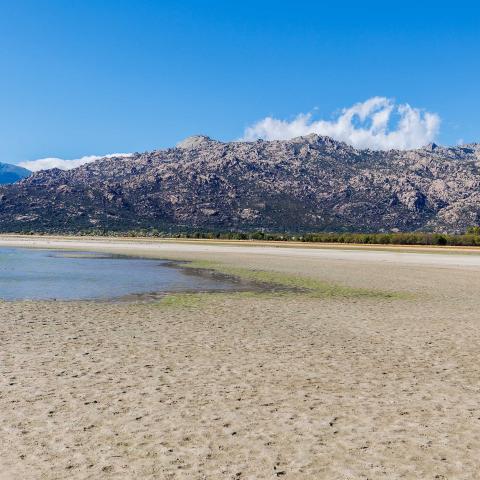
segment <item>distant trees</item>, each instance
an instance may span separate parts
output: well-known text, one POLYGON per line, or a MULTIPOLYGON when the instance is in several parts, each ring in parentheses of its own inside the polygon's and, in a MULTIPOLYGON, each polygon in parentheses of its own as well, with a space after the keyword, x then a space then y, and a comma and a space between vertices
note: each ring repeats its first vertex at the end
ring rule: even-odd
POLYGON ((470 226, 472 227, 468 227, 466 233, 472 235, 480 235, 480 226, 470 226))
MULTIPOLYGON (((62 231, 49 233, 90 236, 136 237, 143 238, 153 237, 158 238, 176 238, 242 240, 267 241, 291 241, 315 243, 361 244, 378 245, 426 245, 449 246, 480 246, 480 226, 473 226, 468 228, 464 234, 451 234, 428 232, 402 232, 368 233, 340 232, 322 232, 300 233, 253 231, 249 232, 229 231, 197 231, 193 230, 177 231, 166 231, 155 228, 147 228, 124 231, 113 231, 100 229, 66 232, 62 231)), ((41 234, 43 232, 23 231, 17 233, 30 234, 28 235, 41 234)))

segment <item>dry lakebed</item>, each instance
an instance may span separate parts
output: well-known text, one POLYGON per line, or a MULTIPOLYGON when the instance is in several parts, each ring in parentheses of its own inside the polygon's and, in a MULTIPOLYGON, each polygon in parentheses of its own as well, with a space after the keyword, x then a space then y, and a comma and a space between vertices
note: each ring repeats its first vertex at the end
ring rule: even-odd
POLYGON ((0 301, 0 479, 340 479, 480 479, 480 250, 340 248, 232 242, 213 242, 1 236, 0 248, 34 248, 99 253, 185 262, 181 268, 202 270, 223 280, 232 279, 249 288, 196 291, 180 290, 149 298, 133 297, 127 301, 90 299, 4 300, 0 301))

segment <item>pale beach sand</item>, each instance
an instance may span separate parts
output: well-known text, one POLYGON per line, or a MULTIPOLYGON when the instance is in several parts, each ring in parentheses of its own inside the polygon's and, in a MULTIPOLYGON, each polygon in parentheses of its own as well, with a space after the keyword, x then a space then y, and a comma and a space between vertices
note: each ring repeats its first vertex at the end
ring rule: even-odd
POLYGON ((214 261, 230 266, 279 272, 355 288, 368 288, 372 295, 309 295, 305 293, 269 294, 206 294, 168 303, 62 302, 0 302, 0 479, 9 479, 373 479, 478 479, 480 470, 480 255, 423 249, 417 253, 390 250, 244 246, 229 243, 1 237, 0 244, 103 251, 155 257, 214 261))

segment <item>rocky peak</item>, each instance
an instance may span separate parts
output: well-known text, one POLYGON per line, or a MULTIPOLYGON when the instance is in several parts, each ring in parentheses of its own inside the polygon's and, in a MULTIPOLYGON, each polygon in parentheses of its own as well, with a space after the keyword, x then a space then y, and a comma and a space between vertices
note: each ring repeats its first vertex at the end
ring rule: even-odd
POLYGON ((218 143, 217 141, 213 140, 209 137, 204 135, 194 135, 188 137, 181 141, 176 144, 176 147, 180 149, 192 149, 206 146, 211 143, 218 143))
POLYGON ((321 135, 314 133, 308 134, 308 135, 296 137, 290 140, 291 143, 302 144, 307 144, 321 146, 342 148, 346 148, 350 150, 353 148, 342 142, 334 139, 328 136, 321 135))
POLYGON ((436 143, 432 142, 423 147, 423 149, 428 151, 432 151, 436 150, 439 146, 436 143))

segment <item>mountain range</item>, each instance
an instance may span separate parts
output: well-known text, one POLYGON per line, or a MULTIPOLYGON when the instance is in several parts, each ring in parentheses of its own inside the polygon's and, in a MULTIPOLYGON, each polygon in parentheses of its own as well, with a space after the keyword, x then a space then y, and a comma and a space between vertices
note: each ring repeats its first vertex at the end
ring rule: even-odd
POLYGON ((14 183, 14 182, 31 174, 29 170, 15 165, 4 163, 0 163, 0 185, 14 183))
POLYGON ((65 232, 94 229, 123 230, 150 228, 162 230, 249 230, 264 229, 270 231, 427 231, 462 232, 469 226, 480 224, 480 144, 446 147, 432 144, 420 149, 379 151, 359 150, 330 138, 313 134, 284 141, 222 142, 203 136, 188 137, 174 148, 134 154, 128 157, 104 158, 68 171, 56 169, 37 172, 13 184, 0 186, 0 231, 26 231, 65 232))

